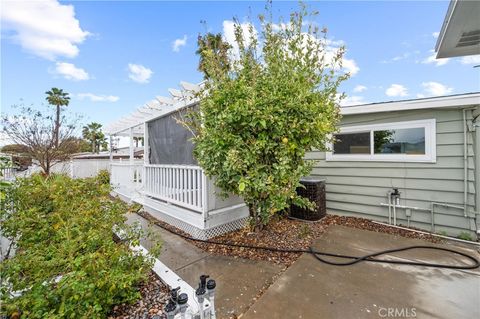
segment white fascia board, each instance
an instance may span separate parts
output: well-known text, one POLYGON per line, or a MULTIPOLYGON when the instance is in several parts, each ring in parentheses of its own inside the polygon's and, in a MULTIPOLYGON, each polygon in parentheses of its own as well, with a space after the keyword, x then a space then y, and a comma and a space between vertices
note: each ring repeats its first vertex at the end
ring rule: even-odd
POLYGON ((450 96, 438 97, 412 100, 393 102, 376 103, 345 107, 340 107, 340 113, 343 115, 349 115, 362 114, 386 112, 421 109, 442 108, 456 108, 474 105, 480 105, 480 93, 472 93, 474 94, 469 94, 450 96))

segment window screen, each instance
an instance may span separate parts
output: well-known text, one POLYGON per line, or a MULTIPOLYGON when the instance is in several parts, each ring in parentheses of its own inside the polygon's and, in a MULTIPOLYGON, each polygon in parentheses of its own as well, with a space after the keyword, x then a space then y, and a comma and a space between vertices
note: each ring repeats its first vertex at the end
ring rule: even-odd
POLYGON ((194 146, 191 140, 192 136, 191 132, 180 124, 176 122, 175 118, 177 113, 172 114, 147 123, 148 131, 149 155, 149 160, 151 164, 166 164, 189 165, 197 165, 197 163, 193 156, 193 150, 194 146))
POLYGON ((333 147, 334 148, 333 153, 336 154, 370 154, 370 132, 360 132, 358 133, 350 133, 336 134, 335 137, 336 140, 333 147))

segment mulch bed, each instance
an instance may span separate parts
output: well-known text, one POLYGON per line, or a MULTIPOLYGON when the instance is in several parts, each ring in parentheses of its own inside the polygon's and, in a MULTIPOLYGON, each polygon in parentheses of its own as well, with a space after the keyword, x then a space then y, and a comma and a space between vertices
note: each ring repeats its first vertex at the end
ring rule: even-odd
MULTIPOLYGON (((320 238, 331 225, 339 225, 383 233, 410 238, 422 239, 430 242, 437 243, 441 241, 439 238, 429 235, 382 225, 373 222, 363 218, 339 216, 335 215, 328 215, 317 222, 306 222, 282 217, 272 220, 260 233, 253 233, 245 229, 241 229, 213 238, 212 240, 228 243, 296 250, 304 249, 308 249, 316 239, 320 238)), ((244 258, 255 260, 264 260, 288 267, 300 257, 301 253, 290 253, 274 252, 265 250, 245 248, 198 242, 199 241, 189 241, 203 250, 215 254, 244 258)), ((182 231, 166 223, 159 221, 144 211, 138 213, 148 220, 162 227, 181 234, 188 235, 182 231)))
POLYGON ((123 304, 115 306, 112 312, 108 317, 108 319, 158 319, 163 318, 163 309, 169 298, 168 289, 152 271, 145 283, 142 283, 139 288, 140 289, 141 297, 138 301, 132 304, 123 304))

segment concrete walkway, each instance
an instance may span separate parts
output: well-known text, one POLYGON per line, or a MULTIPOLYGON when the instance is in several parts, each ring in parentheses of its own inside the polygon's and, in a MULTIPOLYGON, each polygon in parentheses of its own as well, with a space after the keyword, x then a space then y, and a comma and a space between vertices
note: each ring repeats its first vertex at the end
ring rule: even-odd
MULTIPOLYGON (((162 251, 159 259, 193 287, 197 288, 200 275, 206 274, 217 281, 217 290, 215 304, 217 312, 217 318, 235 318, 243 313, 255 302, 257 295, 263 288, 271 285, 276 275, 282 271, 282 267, 271 263, 230 257, 211 255, 203 251, 179 237, 170 233, 155 225, 149 225, 148 221, 136 214, 127 214, 129 224, 137 222, 145 229, 150 228, 153 233, 160 236, 162 243, 162 251)), ((153 244, 147 240, 142 240, 142 245, 148 249, 153 244)))
MULTIPOLYGON (((362 263, 350 266, 337 267, 321 263, 309 254, 305 254, 281 275, 259 300, 245 314, 241 319, 266 318, 442 318, 480 318, 480 270, 468 271, 458 271, 432 268, 370 263, 362 263)), ((423 241, 339 226, 332 226, 323 237, 316 242, 314 247, 319 250, 343 254, 362 255, 375 251, 427 243, 423 241)), ((451 256, 438 252, 419 250, 416 251, 397 253, 389 258, 448 263, 454 262, 451 256)), ((480 258, 479 252, 475 249, 448 244, 449 248, 460 249, 480 258)))

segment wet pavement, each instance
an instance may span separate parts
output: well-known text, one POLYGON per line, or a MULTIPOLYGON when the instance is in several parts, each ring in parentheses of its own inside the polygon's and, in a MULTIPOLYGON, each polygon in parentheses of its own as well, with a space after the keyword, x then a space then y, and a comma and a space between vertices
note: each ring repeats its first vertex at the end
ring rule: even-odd
MULTIPOLYGON (((127 214, 129 224, 137 222, 145 229, 150 229, 152 233, 160 236, 162 244, 161 253, 159 259, 193 287, 197 288, 200 275, 206 274, 217 281, 215 304, 217 318, 235 318, 245 312, 255 301, 259 292, 272 284, 276 275, 282 271, 282 267, 271 263, 260 261, 254 261, 238 258, 214 255, 207 253, 177 236, 155 225, 149 225, 148 221, 136 214, 127 214)), ((143 239, 140 243, 148 250, 152 245, 152 241, 143 239)))
MULTIPOLYGON (((289 268, 285 271, 255 304, 243 315, 241 319, 264 318, 439 318, 443 319, 480 318, 480 269, 463 271, 401 265, 370 263, 365 262, 350 266, 332 266, 319 262, 311 255, 305 254, 289 268)), ((332 226, 322 238, 316 241, 314 247, 322 251, 353 255, 361 255, 380 250, 415 245, 431 245, 423 241, 339 226, 332 226)), ((396 253, 384 258, 435 262, 440 263, 458 263, 456 257, 435 251, 418 250, 408 252, 396 253)), ((464 251, 480 259, 480 252, 473 246, 449 244, 441 246, 464 251)))

